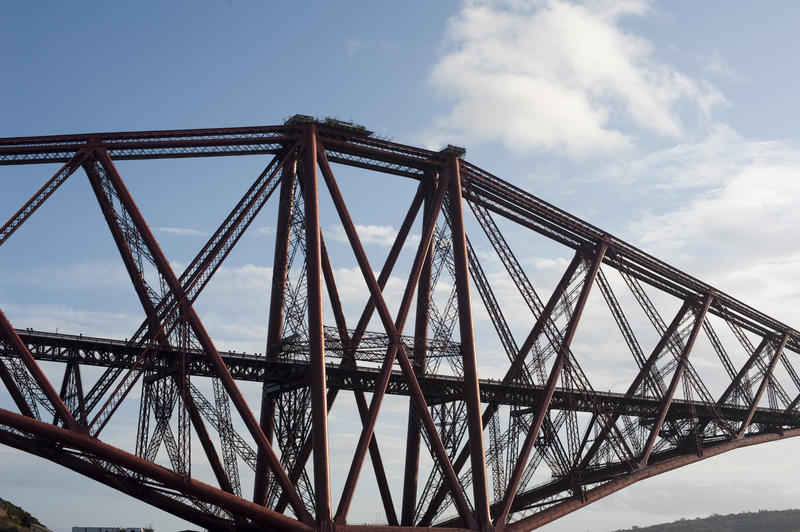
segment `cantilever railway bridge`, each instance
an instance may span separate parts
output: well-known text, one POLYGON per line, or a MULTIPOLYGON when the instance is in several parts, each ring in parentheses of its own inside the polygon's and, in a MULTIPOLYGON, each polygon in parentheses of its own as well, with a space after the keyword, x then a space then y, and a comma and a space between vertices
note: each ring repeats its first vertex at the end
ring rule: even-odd
MULTIPOLYGON (((0 442, 47 459, 211 530, 391 530, 397 527, 527 532, 640 480, 731 450, 800 434, 800 378, 794 368, 800 349, 799 332, 620 240, 463 160, 464 151, 451 145, 438 153, 375 138, 361 126, 297 115, 281 126, 92 134, 0 139, 0 165, 57 163, 59 169, 0 229, 0 248, 10 237, 26 238, 20 227, 75 172, 85 173, 146 318, 126 340, 18 329, 0 311, 0 442), (182 274, 173 270, 114 164, 116 160, 261 155, 266 166, 182 274), (193 307, 196 300, 265 204, 271 206, 276 229, 264 354, 220 352, 193 307), (415 188, 391 247, 380 263, 371 262, 336 177, 349 166, 368 171, 373 182, 403 179, 415 188), (328 199, 346 237, 348 255, 363 277, 363 305, 355 312, 344 304, 336 281, 336 259, 320 223, 320 202, 328 199), (340 396, 361 430, 347 451, 345 476, 332 482, 327 414, 340 396), (516 257, 543 242, 570 254, 559 279, 547 287, 516 257), (615 373, 629 377, 617 390, 602 392, 594 347, 574 340, 584 331, 599 328, 614 348, 615 373), (376 426, 390 414, 385 407, 389 399, 404 406, 402 467, 391 468, 376 426), (348 520, 351 507, 372 503, 358 487, 367 475, 378 488, 385 524, 357 525, 348 520), (123 449, 103 442, 104 428, 124 421, 123 403, 139 411, 136 440, 123 449), (260 401, 247 402, 237 382, 261 383, 260 401), (385 287, 391 276, 404 278, 404 288, 396 298, 385 287), (477 370, 490 364, 501 370, 502 378, 482 379, 477 370)), ((377 194, 370 202, 398 202, 377 194)))

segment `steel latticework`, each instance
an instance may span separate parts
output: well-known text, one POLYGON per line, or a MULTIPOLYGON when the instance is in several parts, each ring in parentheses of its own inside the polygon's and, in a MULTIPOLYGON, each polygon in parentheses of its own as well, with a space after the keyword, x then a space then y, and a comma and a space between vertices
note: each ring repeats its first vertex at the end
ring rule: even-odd
MULTIPOLYGON (((9 409, 0 409, 0 442, 50 460, 206 528, 216 530, 375 530, 396 527, 526 531, 537 528, 635 482, 730 450, 800 434, 800 379, 794 365, 800 352, 799 332, 464 160, 461 148, 430 151, 375 138, 361 126, 297 115, 281 126, 94 134, 0 139, 0 165, 56 163, 61 167, 0 229, 0 247, 8 240, 67 179, 83 170, 146 318, 125 340, 15 328, 0 310, 0 373, 9 409), (115 165, 117 160, 260 155, 267 165, 182 273, 173 270, 115 165), (195 309, 195 302, 256 217, 269 203, 276 219, 264 354, 219 351, 195 309), (336 174, 355 166, 377 184, 401 179, 417 188, 380 264, 366 252, 362 226, 355 223, 336 174), (347 451, 345 473, 332 482, 328 411, 348 409, 361 429, 347 451), (599 382, 598 359, 590 342, 575 339, 592 330, 615 348, 613 372, 627 376, 623 387, 608 392, 599 382), (344 303, 335 277, 342 247, 363 278, 363 304, 355 311, 344 303), (538 241, 562 252, 560 278, 543 282, 525 258, 538 241), (133 423, 130 411, 138 411, 136 439, 125 449, 103 442, 104 430, 113 423, 133 423), (376 429, 388 415, 402 428, 402 456, 389 456, 376 429), (383 524, 351 524, 351 508, 380 503, 383 524), (339 251, 334 253, 320 222, 322 201, 336 215, 339 251), (260 403, 246 402, 239 383, 261 383, 260 403), (366 475, 379 490, 356 490, 366 475), (386 290, 391 278, 404 280, 399 290, 386 290), (703 350, 708 357, 701 366, 693 363, 703 350), (492 380, 478 375, 490 364, 492 380)), ((373 195, 357 201, 397 203, 399 198, 373 195)))

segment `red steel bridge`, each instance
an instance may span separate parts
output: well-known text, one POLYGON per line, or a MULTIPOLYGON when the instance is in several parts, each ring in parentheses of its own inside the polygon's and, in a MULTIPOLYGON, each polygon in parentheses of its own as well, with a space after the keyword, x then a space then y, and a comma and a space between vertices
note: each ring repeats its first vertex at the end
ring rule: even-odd
MULTIPOLYGON (((211 530, 383 531, 421 529, 530 531, 638 481, 733 449, 800 435, 800 380, 794 366, 800 353, 800 332, 464 160, 464 150, 451 146, 436 152, 382 140, 355 124, 296 115, 280 126, 87 134, 0 139, 0 165, 54 164, 59 168, 0 229, 0 243, 27 236, 21 227, 75 172, 85 173, 144 313, 142 325, 124 340, 16 328, 0 311, 0 401, 0 442, 56 463, 211 530), (263 157, 263 170, 183 272, 173 270, 117 169, 114 161, 244 155, 263 157), (276 229, 264 354, 242 354, 218 350, 193 305, 265 204, 276 229), (379 185, 402 179, 415 189, 388 253, 378 262, 368 254, 341 188, 345 173, 358 171, 379 185), (320 201, 330 204, 346 237, 338 243, 363 277, 362 305, 355 311, 342 302, 333 247, 320 225, 320 201), (358 422, 360 430, 332 469, 329 410, 358 422), (560 278, 546 282, 537 278, 526 258, 539 245, 562 252, 560 278), (109 426, 132 423, 138 410, 137 437, 126 446, 103 442, 109 426), (382 524, 352 524, 351 508, 378 504, 382 524), (385 434, 375 430, 389 416, 401 430, 392 439, 403 442, 402 451, 387 452, 385 434), (246 400, 241 388, 260 385, 259 401, 246 400), (404 280, 402 290, 384 290, 392 277, 404 280), (606 343, 575 340, 585 333, 606 343), (600 380, 615 376, 614 392, 600 380), (489 365, 494 379, 480 376, 489 365)), ((397 204, 398 198, 375 195, 357 200, 397 204)))

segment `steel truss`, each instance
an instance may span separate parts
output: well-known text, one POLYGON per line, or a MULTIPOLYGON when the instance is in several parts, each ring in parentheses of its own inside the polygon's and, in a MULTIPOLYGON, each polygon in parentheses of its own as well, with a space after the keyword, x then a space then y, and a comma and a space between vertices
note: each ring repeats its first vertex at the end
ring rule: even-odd
POLYGON ((439 153, 383 140, 352 124, 297 115, 281 126, 94 134, 0 139, 0 165, 60 163, 54 175, 0 228, 1 247, 74 172, 83 169, 147 318, 126 341, 15 328, 0 310, 0 380, 15 411, 0 408, 0 442, 53 461, 206 528, 224 530, 375 530, 396 527, 529 531, 643 479, 732 449, 800 435, 800 378, 793 366, 800 346, 799 332, 579 219, 463 160, 464 150, 450 146, 439 153), (180 277, 171 267, 115 166, 115 160, 260 155, 268 159, 264 169, 180 277), (219 352, 192 305, 259 212, 270 202, 278 206, 265 354, 219 352), (333 163, 411 179, 417 188, 383 264, 371 263, 336 176, 333 163), (598 326, 585 312, 587 305, 610 315, 621 348, 629 351, 631 381, 619 392, 595 390, 582 366, 592 354, 574 340, 581 331, 598 326), (346 312, 335 277, 337 270, 320 224, 320 200, 333 206, 364 285, 366 303, 357 315, 346 312), (328 414, 340 396, 351 394, 360 426, 340 492, 332 490, 328 414), (542 298, 530 269, 516 257, 539 234, 556 243, 571 256, 554 288, 542 298), (384 445, 376 431, 387 395, 406 396, 407 411, 398 419, 407 424, 402 472, 389 469, 384 445), (373 474, 386 524, 352 525, 348 518, 354 506, 368 504, 356 490, 364 474, 373 474), (100 439, 110 422, 125 423, 119 406, 139 400, 136 444, 126 451, 100 439), (710 380, 724 382, 724 392, 712 391, 691 361, 699 341, 719 359, 719 370, 710 380), (480 379, 486 345, 493 342, 506 361, 499 379, 480 379), (258 382, 262 388, 260 405, 248 405, 236 381, 258 382), (401 298, 392 301, 384 290, 390 278, 408 266, 401 298), (58 388, 41 369, 41 360, 64 367, 58 388), (477 312, 488 318, 491 328, 476 329, 477 312), (211 469, 210 477, 197 478, 196 470, 211 469), (368 454, 373 472, 363 469, 368 454))

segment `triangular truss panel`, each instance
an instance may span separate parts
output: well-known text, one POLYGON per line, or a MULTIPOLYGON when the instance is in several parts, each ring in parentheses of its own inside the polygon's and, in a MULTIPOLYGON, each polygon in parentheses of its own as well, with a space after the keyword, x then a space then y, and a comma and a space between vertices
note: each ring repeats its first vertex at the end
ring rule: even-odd
POLYGON ((372 529, 451 527, 475 530, 529 531, 638 481, 737 448, 800 434, 799 332, 464 160, 464 150, 450 145, 439 153, 382 140, 358 125, 297 115, 281 126, 0 139, 0 165, 52 164, 54 172, 26 203, 10 208, 0 232, 0 250, 7 264, 32 247, 7 243, 34 237, 43 246, 48 198, 78 191, 70 182, 84 177, 85 201, 99 212, 89 235, 104 233, 118 254, 143 320, 121 339, 96 338, 69 330, 38 331, 18 322, 26 299, 17 295, 0 315, 0 442, 50 460, 211 530, 345 530, 362 521, 372 529), (219 217, 195 254, 177 257, 159 244, 151 224, 159 213, 145 198, 136 176, 157 159, 246 156, 260 163, 257 174, 219 217), (262 347, 245 354, 217 339, 196 307, 214 308, 202 295, 237 245, 254 267, 264 267, 262 347), (136 425, 129 447, 109 445, 115 430, 136 425), (270 237, 252 245, 243 235, 260 231, 270 237), (30 218, 37 220, 29 234, 19 228, 30 218))

